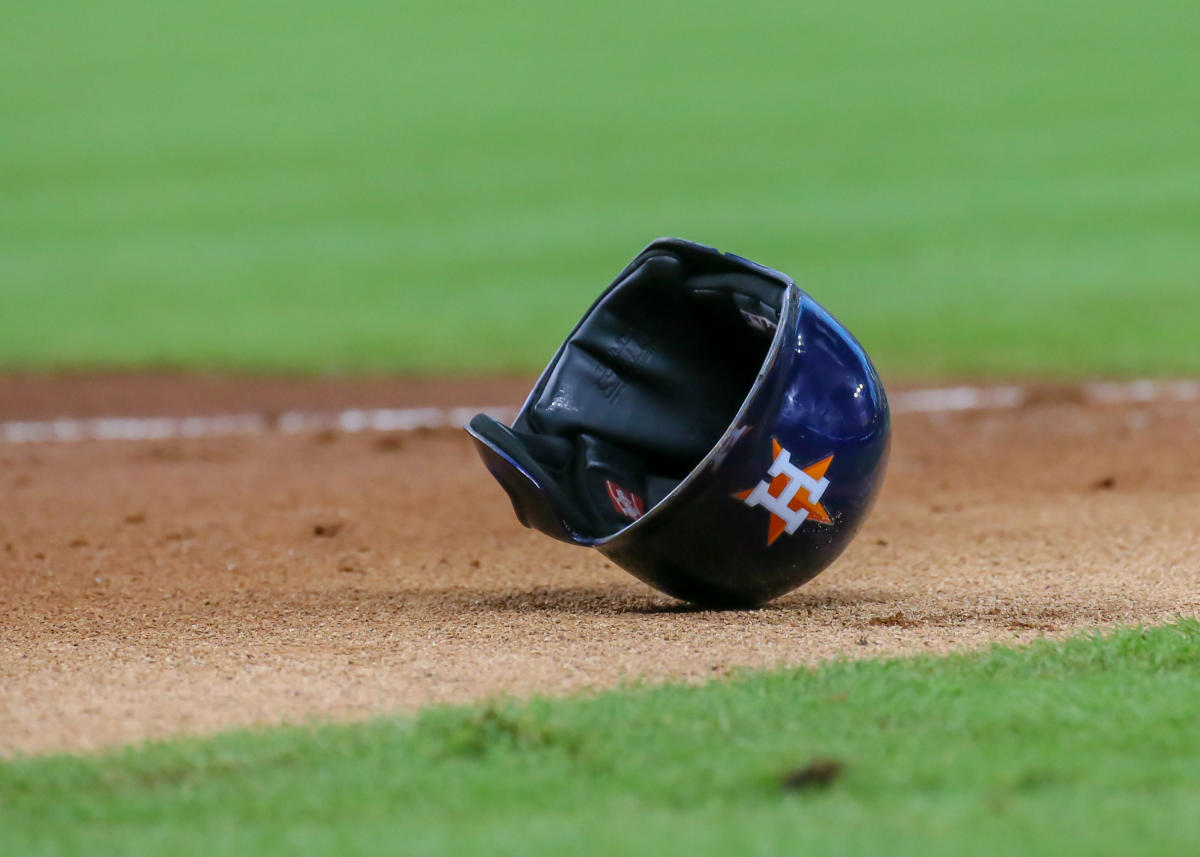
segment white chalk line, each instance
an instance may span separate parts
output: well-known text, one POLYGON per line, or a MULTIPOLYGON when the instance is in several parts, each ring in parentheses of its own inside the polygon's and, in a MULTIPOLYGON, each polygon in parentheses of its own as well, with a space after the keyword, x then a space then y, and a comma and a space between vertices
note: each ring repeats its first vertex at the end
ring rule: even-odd
MULTIPOLYGON (((135 441, 249 436, 276 433, 285 435, 308 434, 330 431, 352 434, 366 432, 405 432, 463 426, 477 413, 486 413, 501 421, 512 421, 519 409, 509 406, 429 407, 384 409, 350 409, 330 413, 290 411, 273 418, 262 414, 238 414, 178 417, 112 417, 0 422, 0 443, 62 443, 121 440, 135 441)), ((888 396, 892 411, 899 414, 1017 409, 1029 401, 1030 389, 1016 385, 996 386, 961 386, 903 391, 888 396)), ((1110 405, 1200 401, 1200 380, 1141 380, 1126 382, 1093 382, 1082 385, 1082 398, 1086 403, 1110 405)))
POLYGON ((289 411, 275 417, 259 414, 140 418, 136 417, 112 417, 79 419, 63 418, 46 421, 12 421, 0 423, 0 442, 17 443, 187 439, 247 436, 275 433, 290 435, 332 431, 344 433, 381 432, 404 432, 462 426, 477 413, 486 413, 498 419, 507 420, 515 417, 518 408, 505 406, 444 408, 432 407, 385 409, 351 409, 333 413, 289 411))

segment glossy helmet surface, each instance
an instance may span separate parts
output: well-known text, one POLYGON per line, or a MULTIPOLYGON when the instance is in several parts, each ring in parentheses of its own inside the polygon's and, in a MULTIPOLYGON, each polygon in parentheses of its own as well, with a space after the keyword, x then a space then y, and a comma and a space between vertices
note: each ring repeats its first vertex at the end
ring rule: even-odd
POLYGON ((854 336, 786 275, 733 255, 679 239, 660 239, 647 246, 588 310, 541 375, 511 428, 480 414, 467 427, 486 466, 507 492, 521 523, 566 542, 593 547, 642 580, 679 599, 717 607, 758 606, 810 580, 841 554, 865 519, 882 483, 890 440, 890 417, 883 384, 854 336))

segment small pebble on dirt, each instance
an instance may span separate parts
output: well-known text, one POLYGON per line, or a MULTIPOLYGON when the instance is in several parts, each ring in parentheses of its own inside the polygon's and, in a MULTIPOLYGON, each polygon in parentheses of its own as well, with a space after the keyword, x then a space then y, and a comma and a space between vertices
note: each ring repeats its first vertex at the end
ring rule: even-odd
POLYGON ((1110 490, 1116 487, 1116 479, 1112 476, 1106 476, 1097 480, 1091 484, 1092 490, 1110 490))
POLYGON ((334 537, 340 532, 344 525, 344 522, 334 522, 332 523, 320 523, 313 526, 313 535, 319 537, 334 537))
POLYGON ((180 446, 173 444, 156 444, 134 454, 134 459, 142 459, 150 461, 173 462, 179 462, 184 460, 186 456, 184 451, 180 446))
POLYGON ((841 761, 830 758, 814 758, 805 766, 788 772, 781 778, 781 787, 786 791, 798 791, 819 788, 827 788, 838 779, 844 769, 844 765, 841 761))
POLYGON ((132 513, 134 514, 129 514, 124 517, 124 523, 132 525, 145 523, 146 517, 144 513, 132 513))
POLYGON ((914 627, 919 625, 919 622, 904 615, 898 611, 888 615, 872 617, 868 622, 868 625, 879 626, 914 627))
POLYGON ((403 449, 405 445, 405 440, 403 436, 397 433, 383 435, 377 438, 374 444, 375 448, 382 452, 395 452, 403 449))

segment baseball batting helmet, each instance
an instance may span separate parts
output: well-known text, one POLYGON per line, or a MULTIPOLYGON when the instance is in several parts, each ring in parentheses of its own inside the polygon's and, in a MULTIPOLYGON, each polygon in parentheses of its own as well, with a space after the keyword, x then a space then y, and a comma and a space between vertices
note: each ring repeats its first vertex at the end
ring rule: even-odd
POLYGON ((890 417, 883 385, 862 347, 838 321, 784 274, 730 254, 679 239, 660 239, 647 246, 604 292, 576 326, 541 375, 511 428, 481 413, 467 427, 484 462, 509 495, 520 522, 568 543, 594 547, 642 580, 675 597, 712 607, 757 606, 810 580, 840 555, 866 517, 881 485, 889 447, 890 417))

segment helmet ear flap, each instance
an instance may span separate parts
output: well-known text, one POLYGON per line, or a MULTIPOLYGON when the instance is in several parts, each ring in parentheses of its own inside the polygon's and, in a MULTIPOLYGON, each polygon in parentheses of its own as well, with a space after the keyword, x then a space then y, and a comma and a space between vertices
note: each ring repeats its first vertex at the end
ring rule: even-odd
POLYGON ((515 430, 481 413, 474 418, 467 429, 488 469, 507 492, 521 524, 567 542, 592 545, 596 539, 637 519, 646 511, 648 486, 655 488, 657 498, 668 493, 659 486, 649 486, 636 458, 612 444, 584 433, 571 440, 515 430))
POLYGON ((559 540, 575 543, 580 542, 571 525, 579 516, 570 499, 558 489, 558 482, 533 455, 525 443, 516 432, 484 414, 473 417, 467 428, 487 469, 508 494, 519 521, 526 527, 539 530, 559 540))

